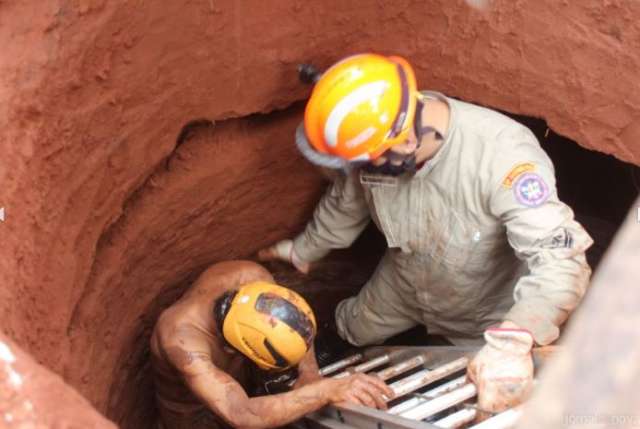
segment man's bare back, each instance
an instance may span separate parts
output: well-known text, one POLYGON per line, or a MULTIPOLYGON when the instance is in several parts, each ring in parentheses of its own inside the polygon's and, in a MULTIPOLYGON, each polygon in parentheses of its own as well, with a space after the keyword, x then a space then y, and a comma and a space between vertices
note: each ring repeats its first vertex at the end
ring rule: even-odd
POLYGON ((329 403, 348 401, 381 408, 386 407, 383 396, 393 397, 393 393, 381 380, 362 374, 340 379, 322 379, 319 375, 312 347, 298 363, 299 381, 293 391, 280 394, 249 398, 245 391, 246 381, 245 370, 249 364, 242 354, 230 347, 219 332, 215 319, 216 301, 228 292, 258 281, 273 283, 271 274, 260 265, 249 261, 231 261, 215 264, 205 271, 183 297, 161 314, 151 338, 151 357, 155 375, 157 402, 164 429, 191 429, 236 426, 259 429, 284 425, 329 403))
POLYGON ((258 264, 248 261, 230 261, 215 264, 200 275, 189 291, 179 300, 161 314, 151 338, 151 353, 155 376, 155 384, 157 400, 163 420, 172 422, 172 427, 193 427, 199 421, 203 421, 211 428, 211 412, 192 392, 183 380, 182 371, 200 361, 202 366, 209 362, 235 379, 241 386, 246 387, 246 360, 240 353, 232 353, 224 350, 224 340, 217 335, 213 311, 215 301, 226 291, 254 281, 266 281, 273 282, 273 278, 269 272, 258 264), (161 336, 171 341, 160 341, 161 336))

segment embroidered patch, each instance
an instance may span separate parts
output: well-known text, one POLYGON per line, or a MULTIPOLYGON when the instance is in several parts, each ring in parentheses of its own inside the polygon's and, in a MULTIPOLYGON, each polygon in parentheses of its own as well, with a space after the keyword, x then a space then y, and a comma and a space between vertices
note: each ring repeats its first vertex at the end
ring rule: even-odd
POLYGON ((549 198, 549 188, 542 178, 538 174, 532 173, 525 173, 520 176, 513 186, 516 199, 520 204, 530 207, 537 207, 544 203, 549 198))
POLYGON ((535 165, 531 163, 522 163, 515 166, 507 175, 502 182, 503 187, 511 188, 515 180, 522 174, 526 172, 532 171, 535 169, 535 165))

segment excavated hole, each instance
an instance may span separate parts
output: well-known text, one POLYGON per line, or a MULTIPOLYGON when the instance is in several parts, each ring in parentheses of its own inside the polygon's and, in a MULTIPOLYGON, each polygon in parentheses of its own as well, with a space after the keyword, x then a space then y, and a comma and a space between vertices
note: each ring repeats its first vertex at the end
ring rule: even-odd
MULTIPOLYGON (((548 129, 544 121, 536 118, 510 115, 532 129, 555 164, 560 198, 572 206, 578 219, 596 240, 588 255, 589 262, 595 268, 638 192, 639 168, 603 154, 583 149, 574 142, 559 135, 548 129)), ((183 293, 205 267, 206 263, 194 270, 179 282, 166 285, 161 292, 148 306, 141 316, 135 333, 121 351, 121 358, 111 384, 107 416, 124 428, 152 428, 156 419, 149 355, 148 340, 155 321, 162 310, 169 306, 183 293)), ((385 247, 384 239, 371 224, 350 250, 333 252, 309 277, 303 277, 284 264, 275 263, 267 265, 279 282, 295 289, 307 298, 315 310, 320 326, 326 326, 329 322, 336 304, 342 299, 356 293, 372 272, 385 247)), ((389 344, 418 344, 429 340, 437 343, 437 339, 427 339, 423 329, 417 328, 389 340, 389 344)), ((191 137, 209 129, 210 122, 201 120, 189 123, 180 135, 178 144, 188 144, 191 137)))

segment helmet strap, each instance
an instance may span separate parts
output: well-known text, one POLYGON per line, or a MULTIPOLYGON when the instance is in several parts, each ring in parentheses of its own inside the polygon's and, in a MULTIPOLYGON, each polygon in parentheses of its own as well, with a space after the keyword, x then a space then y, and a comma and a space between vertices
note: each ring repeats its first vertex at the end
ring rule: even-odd
POLYGON ((423 137, 429 133, 434 132, 436 139, 440 140, 444 140, 443 135, 437 130, 434 127, 426 125, 424 127, 422 124, 422 112, 425 106, 424 101, 420 98, 418 98, 414 122, 414 132, 416 136, 417 140, 417 147, 419 148, 421 144, 423 137))
POLYGON ((217 330, 221 338, 223 338, 226 343, 223 332, 224 322, 232 304, 233 300, 239 291, 236 290, 228 290, 215 300, 213 311, 213 314, 217 330))
POLYGON ((365 164, 362 168, 363 171, 370 174, 378 174, 386 176, 396 177, 408 173, 412 174, 416 172, 417 168, 415 152, 408 155, 401 155, 391 151, 387 150, 383 156, 385 156, 386 160, 383 164, 377 166, 371 163, 365 164))

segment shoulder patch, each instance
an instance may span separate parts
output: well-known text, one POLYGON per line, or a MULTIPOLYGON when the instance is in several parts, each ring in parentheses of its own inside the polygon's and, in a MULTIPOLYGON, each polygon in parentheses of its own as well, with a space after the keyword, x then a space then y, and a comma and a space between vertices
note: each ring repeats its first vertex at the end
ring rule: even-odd
POLYGON ((523 173, 517 180, 513 186, 513 188, 516 199, 519 203, 528 207, 537 207, 544 203, 548 198, 550 194, 549 188, 541 176, 535 173, 523 173))
POLYGON ((502 182, 502 185, 507 188, 511 188, 516 179, 522 174, 531 171, 535 170, 535 165, 531 163, 520 163, 510 170, 508 174, 507 174, 502 182))

